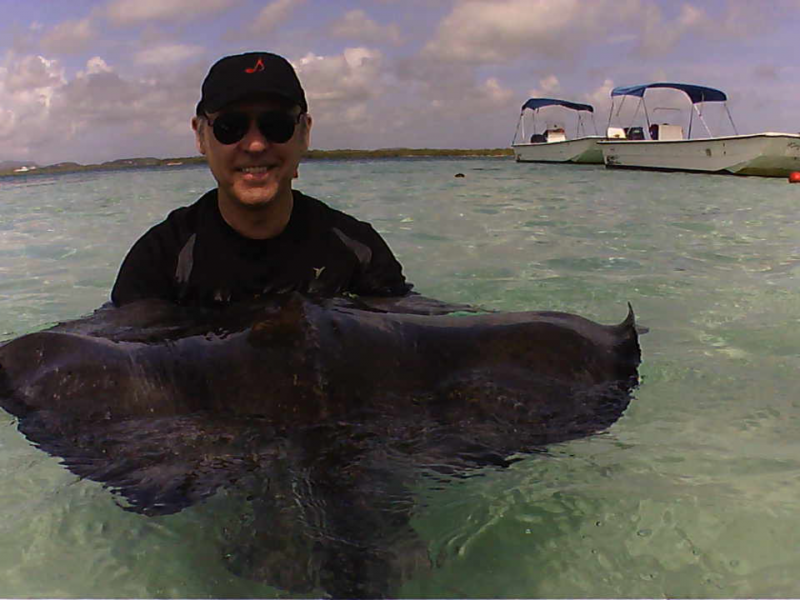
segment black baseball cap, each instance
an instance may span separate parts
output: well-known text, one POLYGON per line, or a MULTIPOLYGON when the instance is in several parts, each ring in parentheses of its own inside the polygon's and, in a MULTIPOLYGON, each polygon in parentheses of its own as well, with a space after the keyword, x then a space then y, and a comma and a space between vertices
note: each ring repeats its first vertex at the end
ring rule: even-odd
POLYGON ((303 113, 308 111, 305 94, 293 67, 285 58, 270 52, 250 52, 222 58, 212 66, 202 85, 200 101, 197 106, 197 114, 216 112, 225 106, 246 97, 261 94, 273 94, 283 98, 300 107, 303 113))

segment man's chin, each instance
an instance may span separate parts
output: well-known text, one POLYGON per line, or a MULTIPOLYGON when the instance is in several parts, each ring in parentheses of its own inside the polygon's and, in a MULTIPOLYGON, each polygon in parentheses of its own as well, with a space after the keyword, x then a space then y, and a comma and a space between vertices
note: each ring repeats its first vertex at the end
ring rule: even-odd
POLYGON ((272 187, 268 188, 257 188, 249 187, 249 189, 243 189, 235 190, 235 196, 239 203, 242 207, 256 209, 263 208, 273 203, 278 194, 278 190, 272 187))
POLYGON ((269 197, 259 197, 253 198, 249 197, 239 198, 239 204, 245 209, 254 210, 252 211, 262 210, 274 204, 274 195, 269 197))

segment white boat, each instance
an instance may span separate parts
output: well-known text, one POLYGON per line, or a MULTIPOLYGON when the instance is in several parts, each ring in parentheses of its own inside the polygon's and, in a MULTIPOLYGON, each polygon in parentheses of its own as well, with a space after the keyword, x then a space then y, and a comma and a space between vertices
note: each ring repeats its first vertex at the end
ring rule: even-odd
MULTIPOLYGON (((639 97, 647 127, 647 137, 644 127, 608 127, 608 139, 599 142, 606 167, 674 171, 681 171, 777 177, 787 177, 791 172, 800 170, 800 134, 769 132, 742 135, 712 136, 698 106, 706 102, 726 102, 727 97, 722 91, 702 86, 676 83, 654 83, 637 86, 619 87, 611 91, 612 98, 630 96, 639 97), (669 88, 683 91, 693 104, 687 136, 682 125, 652 123, 644 102, 644 93, 651 88, 669 88), (697 114, 709 137, 692 139, 693 116, 697 114)), ((725 103, 724 105, 734 132, 735 126, 725 103)))
POLYGON ((590 105, 549 98, 531 98, 523 104, 512 144, 512 148, 517 162, 539 162, 603 164, 603 155, 596 142, 605 138, 598 135, 580 135, 586 131, 582 113, 587 112, 593 116, 594 108, 590 105), (543 133, 536 133, 536 116, 539 110, 551 106, 557 106, 576 111, 578 116, 577 135, 574 139, 567 139, 565 129, 562 125, 552 124, 545 127, 543 133), (533 134, 528 138, 525 132, 525 120, 526 110, 531 111, 533 123, 533 134), (517 142, 518 134, 521 141, 517 142))

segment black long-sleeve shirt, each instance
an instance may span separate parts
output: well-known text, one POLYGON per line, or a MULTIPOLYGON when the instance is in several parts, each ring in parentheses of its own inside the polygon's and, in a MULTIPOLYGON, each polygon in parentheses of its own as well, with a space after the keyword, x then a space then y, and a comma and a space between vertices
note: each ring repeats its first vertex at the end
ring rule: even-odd
POLYGON ((285 230, 275 238, 255 240, 241 236, 224 221, 218 207, 216 190, 211 190, 192 205, 174 210, 163 222, 154 226, 134 244, 123 262, 111 295, 113 303, 118 306, 143 298, 160 298, 188 305, 224 304, 254 298, 264 294, 295 291, 328 296, 349 292, 360 295, 397 296, 406 294, 413 285, 406 283, 400 265, 385 242, 371 226, 295 190, 292 214, 285 230))

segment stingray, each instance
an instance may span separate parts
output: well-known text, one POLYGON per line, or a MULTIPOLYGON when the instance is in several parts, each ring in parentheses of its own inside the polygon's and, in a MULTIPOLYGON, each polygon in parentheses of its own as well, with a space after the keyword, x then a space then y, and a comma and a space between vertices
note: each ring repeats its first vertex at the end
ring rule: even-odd
POLYGON ((504 467, 522 453, 536 452, 550 445, 599 433, 617 421, 627 407, 637 380, 640 351, 632 309, 621 324, 607 327, 573 314, 554 312, 468 313, 469 307, 447 305, 415 295, 402 299, 313 298, 292 294, 216 309, 185 308, 153 300, 99 309, 90 316, 17 338, 0 347, 0 406, 17 418, 19 430, 36 446, 56 457, 74 474, 103 484, 115 493, 124 509, 152 516, 178 512, 226 489, 247 498, 247 518, 232 538, 225 558, 231 571, 297 593, 318 590, 335 597, 387 597, 413 569, 428 566, 424 544, 410 525, 415 503, 410 484, 419 473, 456 474, 488 466, 504 467))

